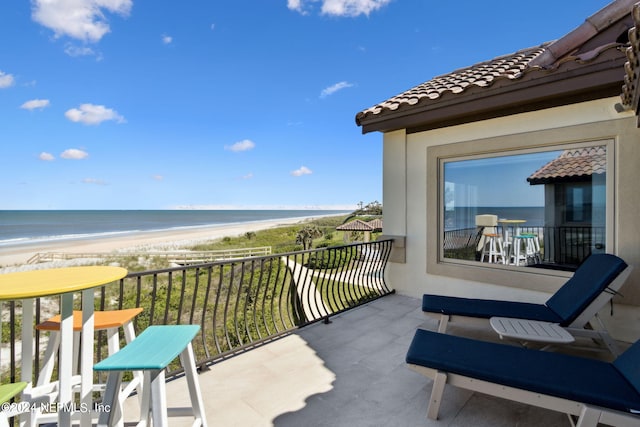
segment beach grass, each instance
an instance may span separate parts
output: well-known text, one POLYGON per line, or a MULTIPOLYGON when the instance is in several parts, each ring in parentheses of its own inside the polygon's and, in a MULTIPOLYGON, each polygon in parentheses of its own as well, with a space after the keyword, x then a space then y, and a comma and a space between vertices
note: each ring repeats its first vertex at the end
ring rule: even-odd
POLYGON ((299 251, 303 249, 301 244, 296 243, 297 234, 304 225, 315 225, 322 231, 323 235, 314 240, 314 248, 319 244, 325 246, 329 245, 333 246, 343 244, 343 233, 335 230, 336 227, 343 223, 347 216, 331 216, 305 221, 299 224, 279 226, 253 232, 249 232, 239 236, 228 236, 221 239, 199 243, 188 248, 195 251, 248 248, 252 247, 271 246, 274 254, 281 253, 299 251))

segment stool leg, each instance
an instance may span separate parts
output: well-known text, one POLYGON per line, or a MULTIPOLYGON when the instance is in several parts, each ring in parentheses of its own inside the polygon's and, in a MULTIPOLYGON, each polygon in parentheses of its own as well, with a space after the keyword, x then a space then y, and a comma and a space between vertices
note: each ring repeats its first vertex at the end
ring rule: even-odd
POLYGON ((135 332, 134 327, 132 322, 127 322, 123 327, 126 342, 129 343, 135 339, 135 332))
POLYGON ((49 338, 45 352, 42 368, 38 376, 37 382, 37 386, 42 386, 42 385, 50 383, 55 363, 56 355, 59 347, 60 339, 60 335, 58 331, 50 331, 49 338))
POLYGON ((487 256, 487 262, 490 263, 494 262, 495 246, 495 241, 493 237, 487 236, 483 236, 484 240, 483 248, 481 258, 481 262, 485 262, 484 261, 485 256, 487 256))
POLYGON ((168 416, 165 383, 165 377, 164 370, 160 370, 151 372, 152 377, 150 386, 151 392, 151 408, 153 424, 154 427, 168 427, 168 416))
POLYGON ((503 263, 504 265, 504 255, 502 241, 500 237, 496 237, 495 240, 495 256, 494 254, 495 259, 495 263, 503 263))
POLYGON ((540 244, 538 236, 535 236, 534 239, 535 255, 535 259, 537 263, 541 263, 542 261, 541 257, 540 244))
POLYGON ((527 239, 527 263, 529 263, 528 259, 531 259, 534 264, 537 261, 536 256, 535 241, 533 237, 531 237, 527 239))
POLYGON ((492 236, 490 241, 491 245, 490 250, 490 259, 492 263, 497 263, 501 262, 504 263, 503 258, 503 249, 502 242, 500 237, 492 236), (500 257, 500 261, 499 260, 500 257))
POLYGON ((137 425, 137 427, 146 427, 150 425, 151 419, 150 420, 151 402, 152 397, 151 394, 151 377, 152 373, 149 371, 143 371, 143 389, 145 392, 141 398, 140 409, 140 421, 137 425))
POLYGON ((519 266, 520 248, 520 239, 516 239, 514 235, 513 249, 514 247, 513 263, 514 265, 519 266))
POLYGON ((119 337, 118 328, 109 328, 106 330, 107 336, 108 354, 111 355, 116 353, 119 349, 119 337))
MULTIPOLYGON (((142 402, 143 390, 143 386, 144 380, 142 371, 133 371, 134 380, 131 381, 136 383, 135 388, 137 391, 139 403, 140 405, 142 402)), ((123 325, 125 340, 127 344, 131 342, 135 339, 135 331, 133 323, 130 321, 123 325)), ((126 390, 129 392, 124 394, 130 394, 133 390, 126 390)))
POLYGON ((100 413, 98 421, 98 427, 110 427, 122 423, 122 412, 118 400, 118 396, 122 379, 122 371, 114 371, 109 373, 103 400, 103 406, 109 409, 100 413))
POLYGON ((80 347, 81 333, 79 332, 74 331, 73 334, 73 369, 73 373, 74 375, 79 374, 79 351, 80 347))
POLYGON ((199 384, 193 349, 191 343, 185 349, 180 355, 181 363, 184 369, 190 395, 194 418, 195 417, 194 426, 199 419, 200 426, 207 427, 206 416, 204 411, 204 407, 201 390, 199 384))

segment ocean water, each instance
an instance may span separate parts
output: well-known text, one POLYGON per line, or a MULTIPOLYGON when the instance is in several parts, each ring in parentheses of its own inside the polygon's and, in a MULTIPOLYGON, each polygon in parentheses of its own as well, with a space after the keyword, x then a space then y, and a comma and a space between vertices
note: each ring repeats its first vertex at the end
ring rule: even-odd
POLYGON ((445 212, 445 230, 451 230, 475 228, 475 216, 483 214, 492 214, 497 215, 499 219, 511 219, 526 220, 525 226, 530 227, 540 227, 544 226, 544 207, 456 207, 455 209, 445 212))
POLYGON ((0 212, 0 248, 10 246, 50 241, 105 237, 123 235, 138 232, 181 229, 255 222, 268 220, 313 217, 345 213, 349 211, 317 210, 34 210, 6 210, 0 212))

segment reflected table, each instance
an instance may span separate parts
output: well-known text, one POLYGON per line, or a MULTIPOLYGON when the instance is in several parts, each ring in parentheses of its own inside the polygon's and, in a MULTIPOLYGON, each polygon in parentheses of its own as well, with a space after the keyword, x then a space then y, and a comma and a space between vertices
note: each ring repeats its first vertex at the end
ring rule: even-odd
POLYGON ((60 308, 61 318, 60 329, 59 382, 58 386, 59 390, 57 405, 59 426, 70 426, 72 413, 80 411, 81 425, 91 425, 91 419, 93 375, 92 367, 93 363, 94 288, 120 279, 127 275, 127 270, 119 267, 99 266, 87 266, 40 270, 0 274, 0 301, 23 300, 21 372, 21 380, 32 383, 32 362, 35 356, 33 348, 34 324, 34 298, 61 295, 60 308), (73 293, 82 291, 82 303, 83 319, 80 348, 80 387, 81 405, 78 409, 73 402, 73 386, 72 382, 73 368, 73 293))

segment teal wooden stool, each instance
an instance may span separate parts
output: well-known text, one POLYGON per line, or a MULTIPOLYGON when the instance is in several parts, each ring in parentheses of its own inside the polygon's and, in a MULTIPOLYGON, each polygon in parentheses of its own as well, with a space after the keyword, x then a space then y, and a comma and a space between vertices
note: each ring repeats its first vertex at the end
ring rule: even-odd
POLYGON ((112 426, 122 423, 122 409, 119 403, 119 393, 123 371, 143 371, 144 382, 141 403, 141 419, 138 426, 148 426, 150 413, 154 427, 168 426, 168 416, 194 416, 194 426, 207 426, 191 341, 201 328, 197 325, 157 325, 146 328, 140 335, 118 352, 96 364, 93 370, 109 372, 104 395, 103 405, 106 410, 100 413, 98 426, 112 426), (167 408, 165 385, 165 369, 178 355, 184 370, 191 400, 191 408, 167 408))

